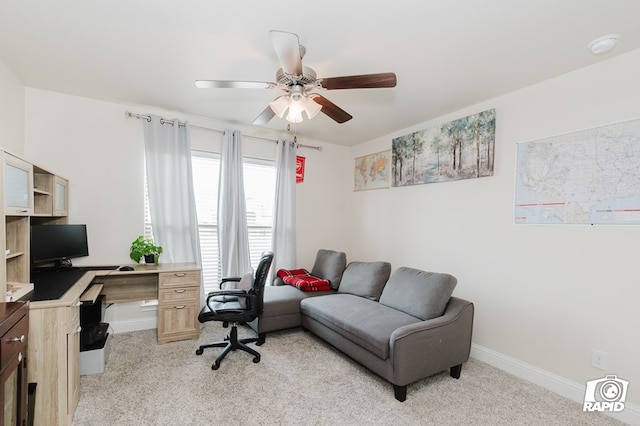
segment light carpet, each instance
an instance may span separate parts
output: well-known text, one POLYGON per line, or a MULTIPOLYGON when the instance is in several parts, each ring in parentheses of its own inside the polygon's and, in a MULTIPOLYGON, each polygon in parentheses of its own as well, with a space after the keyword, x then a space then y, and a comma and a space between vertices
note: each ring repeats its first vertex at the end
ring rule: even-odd
MULTIPOLYGON (((222 423, 236 425, 591 425, 621 425, 618 421, 597 413, 583 413, 580 404, 474 359, 464 363, 460 379, 454 379, 446 372, 409 384, 405 403, 398 402, 394 397, 392 385, 309 333, 294 329, 269 334, 265 344, 257 348, 262 356, 261 363, 253 364, 251 355, 241 351, 230 352, 216 372, 210 368, 220 348, 206 349, 203 355, 195 356, 197 345, 223 339, 228 330, 219 323, 207 323, 202 327, 200 339, 157 345, 155 329, 111 336, 111 349, 105 372, 81 377, 81 398, 72 425, 209 425, 222 423)), ((240 336, 254 336, 253 332, 246 327, 239 327, 240 336)))

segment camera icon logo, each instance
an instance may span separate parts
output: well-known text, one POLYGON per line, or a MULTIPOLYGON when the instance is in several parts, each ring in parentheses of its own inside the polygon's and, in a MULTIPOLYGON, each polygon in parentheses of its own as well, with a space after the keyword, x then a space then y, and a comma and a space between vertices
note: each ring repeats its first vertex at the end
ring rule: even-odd
POLYGON ((586 387, 583 411, 618 412, 624 410, 624 404, 628 388, 629 382, 619 378, 615 375, 608 375, 603 378, 591 380, 586 382, 586 387))

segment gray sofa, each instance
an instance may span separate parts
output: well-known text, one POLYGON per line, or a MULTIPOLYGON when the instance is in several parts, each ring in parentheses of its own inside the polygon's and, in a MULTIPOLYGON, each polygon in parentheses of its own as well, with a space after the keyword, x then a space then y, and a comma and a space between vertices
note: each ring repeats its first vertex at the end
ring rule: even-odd
MULTIPOLYGON (((366 367, 393 384, 396 399, 403 402, 406 398, 407 384, 449 369, 452 377, 459 378, 462 364, 469 358, 474 310, 472 302, 451 296, 457 280, 449 274, 428 272, 406 267, 400 268, 391 275, 391 265, 386 262, 351 262, 343 270, 335 289, 325 292, 303 292, 289 285, 266 287, 264 297, 264 312, 259 319, 249 324, 259 334, 262 344, 267 332, 291 327, 302 326, 366 367)), ((315 265, 330 263, 334 266, 347 261, 344 253, 320 250, 315 265)), ((335 269, 330 273, 319 268, 312 275, 323 277, 322 271, 336 277, 335 269)))

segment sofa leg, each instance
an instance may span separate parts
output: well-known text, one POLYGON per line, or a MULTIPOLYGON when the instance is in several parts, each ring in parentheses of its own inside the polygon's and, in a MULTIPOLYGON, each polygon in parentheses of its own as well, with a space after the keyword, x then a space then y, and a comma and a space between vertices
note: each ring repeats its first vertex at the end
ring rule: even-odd
POLYGON ((265 343, 266 339, 266 332, 261 332, 263 333, 258 333, 258 340, 256 341, 256 345, 259 346, 260 346, 265 343))
POLYGON ((398 401, 403 402, 406 400, 407 385, 402 386, 393 384, 393 388, 394 386, 394 391, 395 397, 398 401))
POLYGON ((460 364, 450 368, 450 376, 456 379, 459 379, 461 372, 462 364, 460 364))

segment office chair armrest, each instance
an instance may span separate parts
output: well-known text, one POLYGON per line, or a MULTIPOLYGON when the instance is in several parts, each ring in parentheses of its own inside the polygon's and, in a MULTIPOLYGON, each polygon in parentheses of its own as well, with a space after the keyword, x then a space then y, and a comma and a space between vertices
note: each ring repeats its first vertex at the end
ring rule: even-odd
MULTIPOLYGON (((211 292, 207 295, 206 304, 210 311, 217 313, 218 311, 211 306, 210 303, 211 298, 218 296, 234 296, 240 298, 247 299, 247 305, 250 309, 254 305, 256 296, 255 294, 246 292, 246 291, 238 289, 231 289, 227 290, 223 290, 211 292)), ((248 309, 241 309, 237 311, 245 311, 248 309)))
POLYGON ((221 289, 223 290, 219 290, 213 291, 208 293, 207 298, 208 301, 210 297, 220 296, 238 296, 245 295, 248 293, 244 290, 240 289, 221 289))
POLYGON ((240 282, 241 278, 239 277, 225 277, 224 279, 223 277, 219 284, 219 288, 223 290, 223 286, 228 282, 240 282))

